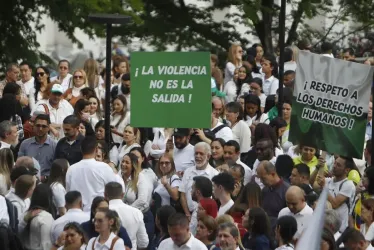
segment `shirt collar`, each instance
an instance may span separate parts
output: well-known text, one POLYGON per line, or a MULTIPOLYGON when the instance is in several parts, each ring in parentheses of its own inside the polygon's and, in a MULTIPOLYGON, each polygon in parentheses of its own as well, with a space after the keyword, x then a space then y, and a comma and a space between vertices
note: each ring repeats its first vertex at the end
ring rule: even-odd
POLYGON ((267 81, 272 82, 274 80, 274 76, 273 75, 267 79, 264 78, 266 82, 267 81))
POLYGON ((120 199, 114 199, 109 201, 109 205, 125 205, 125 203, 120 199))
POLYGON ((309 207, 306 202, 305 205, 303 209, 299 212, 294 215, 306 215, 307 213, 307 211, 309 207))
POLYGON ((3 141, 1 141, 1 148, 10 148, 11 146, 11 145, 3 141))
POLYGON ((96 244, 97 246, 101 246, 105 245, 108 249, 110 249, 112 242, 113 239, 116 235, 112 232, 109 237, 107 241, 102 245, 99 243, 99 239, 100 237, 99 235, 96 239, 96 244))
POLYGON ((199 171, 204 171, 204 173, 209 174, 209 169, 212 168, 209 163, 208 164, 204 170, 198 170, 195 165, 194 172, 197 173, 199 171))
MULTIPOLYGON (((187 249, 191 249, 192 248, 192 244, 194 237, 190 232, 190 237, 188 241, 183 245, 177 248, 183 248, 185 246, 189 248, 187 249)), ((175 246, 175 243, 174 244, 175 246)))
POLYGON ((25 82, 22 82, 22 79, 21 82, 21 83, 26 84, 35 82, 34 81, 34 77, 31 77, 31 79, 25 82))
POLYGON ((65 213, 67 213, 82 212, 83 212, 83 210, 79 208, 72 208, 70 209, 65 213))
MULTIPOLYGON (((50 136, 47 135, 47 138, 43 144, 51 145, 49 144, 51 144, 51 140, 50 136)), ((31 143, 40 144, 36 141, 35 137, 32 137, 31 139, 31 143)))

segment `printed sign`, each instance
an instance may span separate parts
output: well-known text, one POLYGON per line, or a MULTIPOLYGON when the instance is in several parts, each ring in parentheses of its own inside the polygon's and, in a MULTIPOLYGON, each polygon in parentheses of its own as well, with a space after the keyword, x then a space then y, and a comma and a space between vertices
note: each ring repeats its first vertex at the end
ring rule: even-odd
POLYGON ((135 52, 131 54, 131 125, 137 127, 196 128, 210 128, 211 122, 211 92, 210 85, 211 81, 210 64, 210 52, 135 52))
POLYGON ((293 95, 292 110, 289 140, 295 144, 302 142, 307 143, 312 143, 318 147, 318 149, 344 156, 358 158, 362 159, 363 148, 365 137, 366 126, 368 122, 367 118, 371 89, 373 78, 373 68, 367 65, 345 61, 311 53, 304 51, 300 51, 296 75, 295 87, 293 95))

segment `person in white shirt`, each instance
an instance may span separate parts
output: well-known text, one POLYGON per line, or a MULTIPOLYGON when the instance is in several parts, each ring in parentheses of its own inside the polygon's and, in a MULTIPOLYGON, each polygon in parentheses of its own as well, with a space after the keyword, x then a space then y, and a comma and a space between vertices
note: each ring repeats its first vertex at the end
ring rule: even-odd
POLYGON ((3 223, 9 224, 9 217, 6 201, 4 196, 0 195, 0 222, 5 222, 3 223))
POLYGON ((118 95, 113 101, 113 111, 111 114, 110 122, 113 140, 116 143, 121 144, 124 140, 125 131, 124 131, 127 125, 130 124, 130 112, 128 109, 128 104, 126 98, 122 95, 118 95))
POLYGON ((153 128, 154 137, 150 151, 150 154, 153 158, 158 159, 165 153, 166 149, 166 144, 168 140, 172 138, 173 130, 169 128, 153 128))
POLYGON ((232 130, 233 136, 233 140, 237 141, 239 143, 240 147, 240 152, 242 153, 246 153, 250 150, 251 146, 251 131, 249 127, 245 121, 243 121, 243 110, 240 104, 240 103, 235 102, 231 102, 226 105, 226 118, 228 121, 232 130))
POLYGON ((277 250, 293 250, 294 248, 293 242, 295 233, 296 233, 298 229, 298 225, 296 219, 292 216, 287 215, 279 218, 277 222, 277 226, 275 231, 276 237, 277 243, 278 241, 279 247, 275 249, 277 250))
POLYGON ((83 211, 89 212, 91 207, 92 201, 96 196, 104 196, 104 188, 106 184, 112 181, 116 181, 115 175, 111 168, 108 167, 106 163, 102 162, 97 162, 95 159, 96 154, 97 142, 96 137, 89 136, 84 138, 82 142, 81 149, 83 155, 83 159, 77 163, 70 166, 67 172, 66 177, 66 190, 67 192, 75 190, 80 191, 82 195, 83 207, 83 211))
POLYGON ((252 79, 251 83, 250 84, 250 88, 253 94, 259 97, 260 99, 261 107, 261 111, 263 112, 265 107, 266 101, 267 96, 263 93, 263 82, 261 78, 255 77, 257 78, 252 79))
POLYGON ((65 195, 65 199, 67 212, 62 216, 53 222, 51 230, 51 236, 52 242, 57 242, 58 238, 60 235, 64 230, 65 225, 71 222, 76 222, 80 224, 90 219, 90 214, 82 211, 82 197, 80 192, 78 191, 70 191, 65 195))
MULTIPOLYGON (((227 142, 228 141, 233 139, 233 134, 231 129, 226 125, 221 122, 215 117, 215 113, 213 111, 212 113, 211 128, 211 132, 214 133, 215 137, 216 138, 220 138, 227 142)), ((213 108, 214 108, 213 104, 212 107, 213 108)), ((211 143, 210 141, 209 145, 211 143)))
POLYGON ((228 173, 224 172, 217 175, 212 178, 213 186, 213 193, 215 198, 219 200, 221 205, 219 209, 217 217, 218 216, 220 216, 224 214, 233 206, 234 202, 231 198, 231 194, 234 190, 235 181, 233 176, 232 176, 228 173))
POLYGON ((241 46, 237 44, 233 44, 229 49, 228 56, 228 61, 225 68, 224 75, 225 76, 224 80, 224 84, 226 84, 228 82, 233 80, 234 74, 235 69, 240 67, 242 64, 242 60, 243 50, 241 46))
POLYGON ((124 195, 122 187, 119 183, 111 182, 105 185, 105 197, 109 202, 109 209, 117 212, 119 216, 122 226, 125 227, 128 234, 132 243, 133 248, 131 249, 135 250, 139 248, 147 248, 149 241, 145 226, 143 219, 143 215, 140 210, 137 209, 122 202, 122 198, 124 195))
POLYGON ((32 93, 34 91, 35 87, 35 79, 32 75, 32 70, 31 65, 27 62, 22 62, 20 65, 21 80, 19 82, 23 84, 25 91, 25 93, 29 99, 29 103, 31 110, 33 105, 36 103, 31 103, 30 100, 30 93, 32 93))
POLYGON ((173 152, 173 156, 177 172, 183 172, 187 169, 193 166, 194 166, 194 147, 189 143, 190 137, 190 129, 186 128, 176 128, 174 131, 174 144, 175 146, 173 152))
POLYGON ((48 100, 41 100, 35 104, 35 109, 31 112, 33 113, 36 111, 43 112, 50 116, 51 125, 50 126, 51 131, 55 139, 60 139, 64 137, 64 133, 62 128, 63 120, 68 116, 73 114, 74 110, 70 103, 62 98, 62 95, 64 91, 61 85, 57 84, 54 84, 51 89, 51 93, 48 100))
POLYGON ((263 86, 262 85, 265 96, 273 95, 276 95, 276 92, 279 87, 279 80, 274 76, 277 75, 278 69, 278 65, 274 56, 270 54, 267 54, 263 56, 263 59, 261 63, 262 69, 263 75, 264 73, 263 86))
POLYGON ((327 42, 323 42, 320 47, 321 51, 321 55, 327 57, 334 58, 333 51, 333 45, 331 43, 327 42))
POLYGON ((239 143, 233 140, 231 140, 227 142, 226 143, 224 147, 224 159, 227 164, 230 161, 232 161, 240 165, 244 168, 245 173, 244 180, 244 185, 245 185, 251 181, 252 175, 252 170, 245 164, 240 160, 240 148, 239 143))
POLYGON ((18 135, 17 124, 8 120, 3 120, 5 121, 0 122, 0 149, 7 148, 11 148, 11 146, 15 147, 18 143, 19 142, 18 135))
POLYGON ((60 236, 57 241, 54 245, 54 248, 51 248, 51 250, 64 250, 68 249, 81 250, 85 250, 86 248, 86 242, 85 233, 83 229, 78 223, 74 222, 69 222, 64 226, 63 231, 63 232, 60 236))
POLYGON ((240 236, 240 234, 238 228, 234 223, 228 222, 219 225, 217 240, 219 242, 220 246, 221 249, 230 250, 239 250, 240 236))
POLYGON ((195 158, 196 166, 188 168, 184 173, 180 187, 179 185, 180 196, 181 194, 180 200, 181 204, 186 215, 190 221, 191 213, 197 208, 197 203, 193 201, 191 193, 193 184, 194 182, 193 178, 196 176, 205 176, 211 180, 214 176, 218 174, 218 171, 209 165, 209 159, 211 155, 211 149, 210 145, 204 142, 200 142, 195 145, 195 158))
POLYGON ((295 239, 299 239, 304 230, 307 228, 311 220, 313 212, 312 208, 308 206, 305 200, 305 193, 300 187, 296 186, 291 186, 286 193, 286 199, 287 207, 282 209, 279 213, 278 220, 283 216, 292 216, 296 219, 297 223, 297 232, 294 236, 295 239))
POLYGON ((251 129, 253 131, 258 124, 261 123, 269 124, 269 120, 267 114, 263 113, 261 107, 261 101, 259 97, 255 95, 251 94, 245 97, 244 112, 243 117, 244 115, 244 120, 248 125, 251 129))
POLYGON ((187 216, 179 213, 175 213, 169 217, 168 222, 168 230, 171 237, 162 241, 157 249, 166 250, 177 250, 181 249, 186 250, 207 250, 205 244, 200 241, 193 236, 189 229, 189 221, 187 216))
POLYGON ((87 245, 86 249, 91 250, 101 250, 105 249, 114 250, 122 250, 126 249, 123 240, 116 235, 120 228, 121 223, 118 216, 117 212, 107 209, 99 209, 95 216, 95 230, 100 233, 98 237, 91 238, 87 245))
POLYGON ((55 77, 51 78, 51 82, 54 83, 59 84, 61 85, 63 89, 63 94, 69 88, 69 84, 71 80, 72 75, 70 73, 69 75, 70 66, 70 62, 67 60, 60 60, 58 66, 59 75, 55 77))
POLYGON ((371 244, 371 242, 365 240, 364 236, 362 235, 360 231, 359 231, 354 228, 348 228, 344 233, 343 241, 345 249, 354 250, 374 250, 374 248, 371 244))
POLYGON ((340 156, 335 161, 332 173, 334 177, 332 178, 326 178, 320 175, 317 175, 318 171, 314 171, 314 172, 311 178, 313 181, 316 177, 317 184, 321 187, 324 187, 326 184, 329 189, 328 201, 331 203, 333 209, 334 209, 338 212, 340 217, 342 220, 342 224, 339 231, 342 233, 348 226, 348 219, 351 212, 350 205, 354 198, 356 188, 353 182, 347 179, 348 173, 353 169, 355 165, 353 159, 340 156))
POLYGON ((35 188, 36 182, 36 177, 31 175, 23 175, 18 178, 17 179, 15 183, 15 188, 14 192, 9 192, 6 196, 7 199, 16 207, 18 214, 18 221, 22 220, 22 215, 29 209, 30 203, 30 199, 35 188))

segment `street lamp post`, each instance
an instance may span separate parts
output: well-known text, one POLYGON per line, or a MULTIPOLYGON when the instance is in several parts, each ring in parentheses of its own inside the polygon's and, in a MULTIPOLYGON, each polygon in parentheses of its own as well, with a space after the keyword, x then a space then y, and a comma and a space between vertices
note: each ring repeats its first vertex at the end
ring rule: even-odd
POLYGON ((112 28, 112 24, 126 24, 131 21, 131 17, 117 14, 90 14, 88 18, 90 21, 103 24, 106 24, 106 66, 105 89, 106 90, 105 97, 105 138, 107 145, 110 145, 110 135, 111 131, 110 126, 110 98, 111 82, 110 84, 111 78, 111 50, 112 28))

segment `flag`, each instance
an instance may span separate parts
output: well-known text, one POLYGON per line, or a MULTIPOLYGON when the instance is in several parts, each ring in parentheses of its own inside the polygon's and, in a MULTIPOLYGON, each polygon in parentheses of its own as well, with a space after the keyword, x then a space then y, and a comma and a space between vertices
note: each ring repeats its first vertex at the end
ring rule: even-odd
POLYGON ((313 250, 320 250, 321 237, 324 225, 325 214, 325 210, 328 193, 328 189, 329 188, 325 187, 318 200, 317 206, 315 210, 311 219, 311 222, 302 234, 302 235, 296 246, 296 250, 306 250, 304 249, 313 250))

